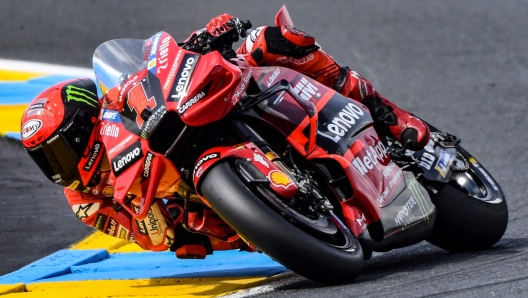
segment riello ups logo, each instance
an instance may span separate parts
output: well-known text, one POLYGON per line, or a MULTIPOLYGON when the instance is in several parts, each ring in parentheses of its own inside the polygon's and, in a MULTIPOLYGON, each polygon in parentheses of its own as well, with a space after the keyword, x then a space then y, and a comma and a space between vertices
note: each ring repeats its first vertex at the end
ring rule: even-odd
POLYGON ((141 142, 137 141, 132 145, 124 150, 112 159, 112 166, 115 176, 118 176, 143 157, 143 153, 141 149, 141 142))

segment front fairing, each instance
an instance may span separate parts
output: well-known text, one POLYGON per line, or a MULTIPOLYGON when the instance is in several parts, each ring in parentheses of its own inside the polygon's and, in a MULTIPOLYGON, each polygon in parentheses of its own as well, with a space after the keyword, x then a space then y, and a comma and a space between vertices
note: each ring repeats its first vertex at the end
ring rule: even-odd
POLYGON ((167 110, 165 100, 169 93, 163 91, 162 86, 168 80, 163 77, 159 67, 164 65, 155 65, 160 57, 155 53, 158 45, 161 41, 166 40, 167 47, 174 51, 178 48, 172 37, 166 33, 161 32, 147 40, 125 39, 109 41, 99 46, 94 54, 93 63, 97 82, 103 97, 103 110, 100 118, 101 124, 99 133, 107 151, 111 166, 113 183, 115 189, 114 198, 133 215, 141 219, 145 217, 154 198, 164 194, 177 192, 180 182, 180 174, 173 164, 159 152, 154 151, 150 146, 149 137, 161 121, 167 110), (132 210, 128 201, 136 197, 142 203, 139 213, 132 210))
MULTIPOLYGON (((173 163, 165 156, 186 126, 202 126, 221 119, 234 107, 235 101, 231 100, 236 89, 244 84, 241 81, 242 72, 234 65, 225 60, 217 51, 202 55, 182 49, 167 32, 159 32, 147 40, 127 39, 113 40, 100 45, 94 53, 93 63, 97 82, 103 96, 104 110, 101 114, 102 128, 101 135, 110 159, 115 180, 116 191, 115 198, 124 205, 130 193, 146 200, 145 206, 152 201, 154 194, 162 192, 166 193, 185 183, 180 182, 180 174, 173 163)), ((142 209, 140 216, 146 215, 146 211, 142 209)))

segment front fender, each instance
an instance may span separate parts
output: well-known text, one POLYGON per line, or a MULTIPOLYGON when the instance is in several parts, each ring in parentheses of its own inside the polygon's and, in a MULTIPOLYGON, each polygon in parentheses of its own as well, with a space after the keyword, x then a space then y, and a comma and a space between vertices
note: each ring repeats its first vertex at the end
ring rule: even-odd
POLYGON ((199 186, 208 170, 221 161, 227 159, 242 159, 248 162, 263 174, 263 183, 269 183, 270 188, 282 197, 290 199, 297 193, 298 187, 288 174, 283 172, 280 168, 267 158, 265 153, 252 142, 247 142, 233 146, 221 146, 212 148, 203 153, 198 160, 195 165, 193 173, 193 180, 195 188, 200 196, 201 195, 199 186))

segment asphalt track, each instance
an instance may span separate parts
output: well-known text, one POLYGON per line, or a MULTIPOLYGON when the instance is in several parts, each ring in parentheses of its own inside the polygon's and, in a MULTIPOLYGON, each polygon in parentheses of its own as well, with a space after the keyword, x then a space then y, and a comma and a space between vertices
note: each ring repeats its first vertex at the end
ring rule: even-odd
MULTIPOLYGON (((90 67, 93 50, 105 40, 125 37, 146 38, 161 30, 169 32, 179 41, 195 29, 200 28, 213 16, 225 12, 251 20, 256 25, 272 24, 275 13, 285 2, 297 27, 315 36, 324 49, 336 59, 356 70, 372 82, 379 92, 440 128, 460 137, 465 148, 479 160, 499 182, 505 192, 510 212, 509 226, 503 239, 491 249, 473 253, 451 254, 426 243, 374 256, 355 283, 336 287, 324 287, 305 279, 295 276, 250 293, 273 297, 381 297, 420 297, 424 296, 457 297, 524 297, 528 295, 528 208, 525 203, 528 157, 527 115, 528 111, 528 1, 514 0, 502 3, 490 0, 470 1, 315 1, 188 1, 33 1, 0 1, 0 58, 27 60, 90 67)), ((66 246, 85 236, 89 231, 76 219, 57 188, 42 178, 16 143, 0 139, 0 276, 66 246)))

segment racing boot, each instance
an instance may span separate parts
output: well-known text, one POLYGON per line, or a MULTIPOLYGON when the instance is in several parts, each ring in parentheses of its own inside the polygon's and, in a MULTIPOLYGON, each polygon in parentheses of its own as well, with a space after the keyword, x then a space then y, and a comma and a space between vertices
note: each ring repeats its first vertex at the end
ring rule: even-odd
POLYGON ((376 131, 382 135, 394 137, 397 141, 401 143, 403 148, 415 151, 423 149, 428 142, 430 137, 430 131, 427 125, 422 121, 407 111, 400 108, 393 103, 376 92, 370 83, 356 72, 350 70, 346 67, 343 67, 339 76, 334 86, 335 90, 346 96, 356 100, 367 106, 373 118, 376 131))
POLYGON ((173 244, 171 245, 170 250, 174 252, 177 258, 182 259, 205 259, 208 253, 212 253, 208 237, 203 235, 191 233, 182 226, 183 214, 183 209, 181 205, 175 202, 171 202, 167 204, 167 209, 174 222, 176 238, 173 244))
POLYGON ((166 206, 174 220, 175 218, 176 234, 176 239, 174 243, 171 247, 171 251, 175 252, 177 258, 184 259, 203 259, 214 251, 220 250, 245 249, 247 245, 240 239, 228 242, 219 240, 218 238, 226 238, 235 234, 234 230, 225 223, 213 210, 192 204, 191 210, 188 213, 188 224, 190 229, 196 231, 196 233, 190 232, 181 225, 183 218, 183 208, 178 203, 172 203, 166 206))

